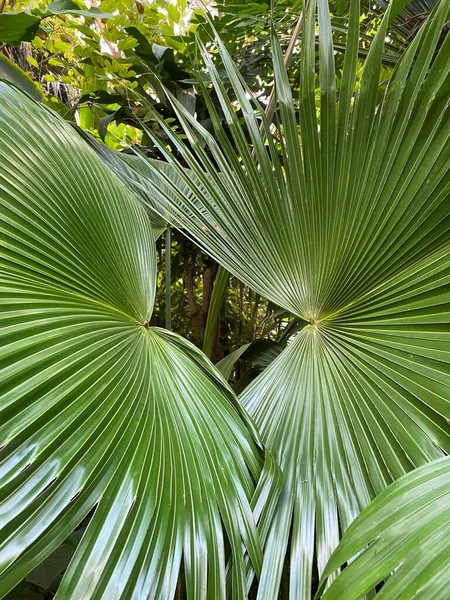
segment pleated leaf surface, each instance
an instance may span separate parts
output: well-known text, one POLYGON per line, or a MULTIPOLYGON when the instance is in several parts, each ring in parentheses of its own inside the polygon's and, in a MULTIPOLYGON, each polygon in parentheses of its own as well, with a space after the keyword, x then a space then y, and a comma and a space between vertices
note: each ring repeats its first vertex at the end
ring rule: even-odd
POLYGON ((378 584, 383 583, 375 597, 381 600, 395 600, 399 598, 410 598, 440 600, 447 597, 450 584, 450 457, 445 457, 418 468, 392 484, 375 499, 350 526, 325 569, 323 584, 328 575, 344 563, 349 563, 321 598, 325 600, 337 600, 343 598, 350 600, 358 600, 378 584))
POLYGON ((251 425, 225 381, 197 349, 174 334, 148 326, 154 299, 156 274, 154 237, 147 214, 137 201, 68 124, 9 85, 0 82, 0 348, 0 593, 2 597, 61 543, 89 513, 91 518, 57 592, 57 600, 125 600, 130 598, 168 600, 174 597, 182 561, 187 597, 191 600, 226 598, 227 590, 235 599, 246 599, 253 573, 261 570, 262 554, 256 520, 264 530, 269 508, 274 505, 273 489, 279 475, 273 460, 265 459, 251 425))
POLYGON ((442 0, 409 46, 387 83, 380 86, 383 48, 390 16, 388 9, 358 78, 359 1, 351 0, 347 46, 342 73, 336 78, 328 1, 312 0, 305 9, 300 58, 300 98, 293 97, 278 40, 273 34, 273 58, 278 107, 273 127, 269 125, 219 38, 215 41, 241 111, 227 94, 208 49, 201 50, 229 131, 225 132, 215 103, 204 88, 216 134, 213 139, 173 97, 172 103, 184 125, 187 143, 166 126, 168 136, 201 184, 187 177, 182 165, 160 144, 160 151, 192 192, 189 196, 177 192, 177 183, 162 174, 155 188, 162 206, 231 273, 266 297, 308 323, 277 359, 243 393, 240 400, 257 424, 264 441, 277 458, 284 473, 284 486, 266 546, 258 600, 276 600, 280 590, 291 600, 308 600, 343 532, 365 506, 395 478, 450 451, 450 332, 450 243, 450 36, 440 43, 442 29, 449 16, 449 3, 442 0))

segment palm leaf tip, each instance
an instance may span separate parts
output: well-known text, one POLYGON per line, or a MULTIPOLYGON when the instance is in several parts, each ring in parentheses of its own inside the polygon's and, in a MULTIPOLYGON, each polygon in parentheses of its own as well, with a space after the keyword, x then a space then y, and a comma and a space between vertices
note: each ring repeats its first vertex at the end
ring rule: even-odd
POLYGON ((166 133, 197 178, 192 181, 172 154, 161 146, 161 152, 192 194, 164 194, 167 178, 160 177, 159 193, 166 210, 228 270, 265 297, 309 323, 278 358, 241 396, 242 404, 256 422, 264 441, 283 469, 284 487, 268 537, 258 599, 270 600, 278 597, 285 560, 289 563, 288 597, 297 600, 308 600, 316 585, 312 576, 316 568, 320 576, 342 533, 372 499, 397 477, 450 451, 449 318, 450 137, 449 98, 450 36, 441 41, 442 28, 448 16, 448 3, 440 1, 397 65, 386 87, 379 86, 385 36, 391 15, 387 13, 373 42, 358 82, 359 1, 351 1, 348 42, 336 100, 328 2, 321 0, 309 3, 303 19, 300 98, 297 111, 277 38, 272 41, 279 121, 275 126, 276 142, 270 130, 259 109, 252 104, 251 97, 224 46, 220 44, 220 56, 243 116, 242 120, 222 85, 217 67, 206 52, 204 57, 228 130, 226 134, 217 107, 209 95, 209 107, 216 137, 209 136, 173 97, 172 102, 182 123, 188 144, 166 125, 166 133), (319 69, 316 73, 316 25, 319 29, 319 69), (316 102, 316 81, 321 89, 320 102, 316 102))
POLYGON ((194 599, 225 598, 229 588, 234 598, 245 598, 253 573, 262 567, 261 541, 255 523, 263 524, 271 517, 263 505, 272 505, 280 475, 269 458, 265 460, 250 423, 233 395, 209 362, 178 336, 148 326, 155 292, 155 250, 153 233, 146 215, 135 199, 66 123, 10 86, 0 82, 0 234, 1 357, 0 418, 0 595, 4 595, 59 545, 95 506, 95 511, 62 580, 57 596, 74 600, 82 598, 173 598, 182 559, 187 596, 194 599))

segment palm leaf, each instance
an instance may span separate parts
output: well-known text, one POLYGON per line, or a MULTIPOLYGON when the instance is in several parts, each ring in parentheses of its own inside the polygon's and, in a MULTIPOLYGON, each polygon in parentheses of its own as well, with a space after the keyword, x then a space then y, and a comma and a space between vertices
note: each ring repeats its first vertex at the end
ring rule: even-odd
POLYGON ((148 327, 155 291, 155 245, 148 217, 130 193, 65 122, 12 87, 0 83, 1 312, 0 457, 0 597, 4 595, 58 546, 94 508, 91 520, 63 578, 57 597, 73 600, 90 599, 173 598, 183 560, 187 599, 226 598, 228 572, 231 597, 245 599, 254 572, 261 570, 261 542, 254 523, 260 522, 262 539, 266 535, 279 474, 269 455, 265 461, 250 423, 221 376, 195 347, 168 331, 148 327))
POLYGON ((196 199, 185 182, 186 177, 190 180, 194 180, 202 190, 202 194, 206 196, 207 192, 201 184, 195 173, 189 169, 185 169, 183 178, 178 175, 171 165, 166 162, 146 157, 143 161, 143 155, 136 150, 132 153, 119 152, 112 149, 97 140, 89 133, 74 126, 83 139, 91 146, 98 156, 120 179, 134 194, 139 201, 144 207, 149 216, 155 238, 159 237, 166 229, 170 220, 176 225, 180 226, 164 208, 159 201, 158 190, 155 190, 155 181, 161 182, 161 177, 154 174, 155 170, 162 171, 164 177, 168 178, 170 184, 163 187, 164 196, 174 196, 172 189, 175 185, 178 194, 182 194, 185 197, 190 196, 192 201, 196 199))
POLYGON ((395 600, 399 598, 426 598, 432 600, 439 600, 447 596, 450 583, 450 458, 446 457, 423 466, 404 476, 386 489, 364 510, 348 529, 325 569, 322 589, 330 573, 345 563, 350 563, 322 596, 323 600, 358 600, 373 588, 385 580, 376 597, 385 600, 395 600), (357 553, 357 557, 349 562, 357 553))
POLYGON ((161 205, 230 272, 265 297, 309 323, 283 352, 243 394, 240 401, 256 422, 267 445, 276 456, 284 472, 284 486, 267 542, 258 600, 276 600, 286 559, 290 600, 310 600, 315 568, 320 576, 341 535, 369 501, 397 477, 450 451, 449 321, 450 127, 450 36, 439 46, 442 28, 449 15, 448 3, 441 1, 397 65, 382 95, 379 85, 383 48, 390 17, 388 10, 367 56, 360 82, 356 85, 359 27, 359 1, 351 1, 348 42, 340 81, 337 112, 333 49, 327 0, 310 1, 303 22, 299 122, 277 38, 273 35, 274 72, 278 102, 278 123, 274 135, 221 42, 217 39, 220 55, 245 122, 243 126, 206 47, 201 51, 227 124, 228 136, 206 87, 203 91, 215 130, 214 138, 171 96, 171 101, 184 128, 187 144, 159 119, 176 150, 198 179, 192 180, 171 153, 154 138, 166 160, 190 190, 189 197, 177 192, 177 184, 152 166, 158 182, 155 186, 161 205), (319 25, 319 74, 315 73, 315 32, 319 25), (316 103, 316 83, 320 88, 320 105, 316 103))
POLYGON ((160 237, 166 228, 168 219, 166 215, 159 214, 155 206, 155 199, 152 193, 152 173, 149 168, 145 169, 145 164, 138 160, 139 165, 136 164, 136 159, 133 155, 129 156, 122 152, 115 151, 97 140, 92 134, 74 126, 76 130, 95 152, 100 159, 119 177, 123 184, 131 190, 147 211, 155 237, 156 238, 160 237), (138 169, 134 169, 135 164, 138 169))

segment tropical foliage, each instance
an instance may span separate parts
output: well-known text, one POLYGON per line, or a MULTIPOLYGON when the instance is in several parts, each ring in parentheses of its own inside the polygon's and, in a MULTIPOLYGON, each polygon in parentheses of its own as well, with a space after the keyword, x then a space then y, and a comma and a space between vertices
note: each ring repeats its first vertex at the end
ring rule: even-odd
POLYGON ((450 508, 450 459, 446 457, 421 467, 406 475, 380 494, 350 526, 337 550, 329 561, 324 576, 324 584, 327 575, 331 575, 335 568, 348 561, 358 552, 358 556, 333 583, 322 598, 325 600, 341 599, 358 600, 384 579, 388 580, 377 597, 392 600, 401 597, 439 599, 446 597, 450 581, 450 574, 448 568, 450 508))
POLYGON ((1 270, 2 414, 1 511, 2 518, 0 595, 4 595, 63 541, 92 508, 96 508, 59 587, 59 597, 84 598, 171 598, 175 593, 182 556, 188 598, 226 598, 227 572, 233 598, 245 598, 252 572, 261 570, 262 550, 255 523, 259 520, 263 539, 279 472, 268 455, 265 461, 252 426, 226 383, 194 346, 166 330, 148 327, 155 289, 155 241, 146 214, 119 181, 65 123, 11 87, 1 83, 1 270))
POLYGON ((5 42, 2 71, 28 94, 0 81, 0 334, 2 350, 0 357, 0 596, 81 599, 157 599, 356 600, 362 597, 444 599, 449 581, 450 416, 449 341, 450 109, 450 9, 445 1, 431 2, 427 21, 413 1, 396 0, 383 12, 358 1, 309 0, 304 7, 280 1, 271 16, 265 4, 224 2, 214 19, 184 3, 128 3, 119 15, 112 0, 91 8, 71 3, 34 4, 30 10, 4 13, 18 25, 37 21, 25 31, 40 62, 27 75, 12 64, 19 39, 5 42), (53 95, 42 79, 47 60, 60 60, 63 52, 66 65, 51 64, 58 82, 79 91, 53 95), (80 50, 55 52, 48 43, 61 41, 55 28, 72 28, 80 50), (232 351, 222 359, 220 324, 237 322, 232 351), (193 339, 195 345, 166 329, 171 327, 193 339), (186 296, 189 318, 179 307, 186 296), (133 141, 133 150, 116 151, 133 141))
POLYGON ((289 598, 310 598, 315 568, 321 574, 341 535, 365 505, 394 479, 450 450, 448 344, 443 332, 448 318, 446 287, 448 272, 449 182, 449 37, 434 56, 449 9, 442 1, 396 67, 382 97, 378 97, 383 47, 390 15, 388 10, 373 42, 355 93, 359 18, 358 2, 353 2, 344 68, 337 99, 332 40, 327 1, 318 0, 320 104, 315 103, 315 48, 316 2, 311 2, 303 23, 299 123, 277 37, 272 38, 279 117, 275 133, 252 98, 223 44, 217 39, 221 57, 246 122, 243 128, 206 48, 202 53, 234 142, 225 136, 213 101, 208 104, 216 135, 215 139, 169 94, 190 146, 166 126, 166 133, 195 177, 191 176, 153 135, 154 142, 176 173, 176 180, 149 163, 159 181, 159 201, 223 266, 260 293, 309 323, 290 345, 242 394, 241 401, 256 423, 269 450, 275 454, 284 474, 283 490, 268 537, 258 595, 261 600, 277 599, 287 559, 289 598), (179 180, 191 190, 191 195, 178 193, 179 180))
MULTIPOLYGON (((210 127, 209 114, 200 89, 195 84, 200 66, 196 44, 197 37, 207 44, 210 40, 211 32, 204 19, 205 8, 202 3, 183 0, 140 2, 136 0, 107 0, 87 2, 36 0, 5 0, 0 6, 0 74, 25 86, 23 79, 12 74, 11 60, 24 70, 29 78, 28 85, 50 105, 68 119, 77 118, 82 127, 97 132, 112 147, 120 148, 139 141, 149 146, 135 113, 155 128, 156 124, 149 114, 136 104, 136 97, 151 88, 153 105, 166 119, 177 119, 162 91, 162 84, 173 92, 206 128, 210 127)), ((273 69, 270 46, 271 23, 275 26, 284 51, 291 43, 294 52, 300 51, 301 33, 298 28, 303 3, 293 0, 278 0, 270 11, 268 2, 252 2, 247 4, 234 0, 227 0, 220 4, 213 4, 208 8, 221 16, 214 23, 249 86, 263 104, 273 88, 273 69)), ((388 66, 394 65, 427 14, 423 7, 412 4, 400 12, 398 19, 390 25, 382 61, 388 66)), ((330 0, 336 67, 342 67, 349 17, 349 0, 330 0)), ((382 11, 376 4, 363 0, 358 53, 364 59, 373 36, 379 25, 382 11)), ((292 61, 288 73, 292 89, 298 90, 300 75, 297 61, 292 61)), ((230 90, 230 83, 225 70, 218 64, 219 73, 226 87, 230 90)), ((201 77, 208 82, 208 74, 203 72, 201 77)), ((428 13, 435 1, 429 0, 428 13)), ((161 139, 168 140, 160 130, 161 139)))

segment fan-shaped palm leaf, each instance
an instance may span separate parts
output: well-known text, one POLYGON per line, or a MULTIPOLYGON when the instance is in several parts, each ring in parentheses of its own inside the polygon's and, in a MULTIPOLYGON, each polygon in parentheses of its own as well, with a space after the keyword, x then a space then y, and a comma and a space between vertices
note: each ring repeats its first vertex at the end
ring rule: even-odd
MULTIPOLYGON (((143 160, 137 155, 113 150, 104 144, 99 142, 89 133, 75 127, 82 137, 94 150, 99 157, 120 179, 135 195, 145 208, 149 216, 155 237, 159 237, 166 228, 170 217, 174 226, 178 223, 173 219, 173 215, 166 212, 155 194, 154 184, 155 180, 161 183, 161 177, 154 175, 154 170, 162 171, 171 183, 164 187, 164 196, 173 196, 172 186, 176 186, 178 193, 195 201, 195 196, 183 179, 179 177, 171 165, 166 162, 150 158, 143 160)), ((207 191, 201 184, 200 180, 192 170, 185 170, 185 177, 196 182, 196 184, 202 191, 203 196, 207 195, 207 191)), ((197 207, 201 210, 201 206, 197 207)))
POLYGON ((145 164, 134 156, 119 152, 113 150, 104 144, 99 142, 93 135, 80 129, 79 127, 75 126, 77 131, 96 153, 99 158, 107 165, 136 196, 145 208, 149 216, 153 233, 157 239, 165 230, 167 226, 167 219, 155 210, 155 198, 152 192, 152 173, 149 168, 145 169, 145 164), (139 170, 132 168, 137 161, 139 162, 139 168, 144 171, 144 176, 140 175, 139 170))
POLYGON ((447 597, 450 586, 450 458, 446 457, 423 466, 404 476, 386 489, 360 514, 347 531, 324 571, 323 587, 327 578, 334 570, 358 555, 337 578, 323 596, 323 600, 359 600, 374 587, 386 580, 377 595, 380 600, 396 600, 400 598, 423 598, 429 600, 441 600, 447 597))
POLYGON ((262 552, 254 521, 260 518, 264 537, 278 471, 268 456, 263 472, 263 458, 249 423, 225 382, 198 350, 172 333, 146 326, 152 310, 155 282, 155 248, 148 217, 133 197, 66 123, 10 86, 0 82, 0 181, 1 285, 0 342, 1 346, 0 421, 0 597, 55 549, 95 506, 95 511, 63 579, 56 598, 124 600, 134 598, 171 599, 175 593, 180 565, 183 559, 187 594, 191 600, 225 598, 228 572, 233 598, 245 598, 253 570, 261 570, 262 552))
POLYGON ((206 48, 202 53, 226 120, 231 139, 224 132, 214 104, 208 101, 217 139, 204 130, 175 98, 171 99, 185 130, 190 148, 166 126, 173 144, 208 192, 206 196, 163 145, 159 149, 193 193, 185 198, 172 183, 170 196, 164 190, 172 182, 159 171, 159 201, 223 266, 261 294, 309 322, 292 343, 242 395, 242 404, 256 420, 265 442, 278 457, 286 482, 268 538, 258 600, 277 599, 285 558, 289 567, 289 599, 310 599, 315 563, 320 575, 339 538, 363 507, 394 479, 450 450, 449 319, 449 231, 450 37, 435 52, 450 6, 442 0, 399 62, 382 96, 379 87, 382 53, 389 17, 388 10, 365 61, 362 77, 355 92, 359 27, 359 1, 352 0, 347 49, 337 98, 328 2, 311 0, 303 23, 299 122, 277 38, 273 37, 274 68, 278 101, 278 122, 274 136, 219 39, 219 52, 246 122, 243 128, 206 48), (320 106, 316 106, 315 90, 316 6, 318 18, 320 106))

